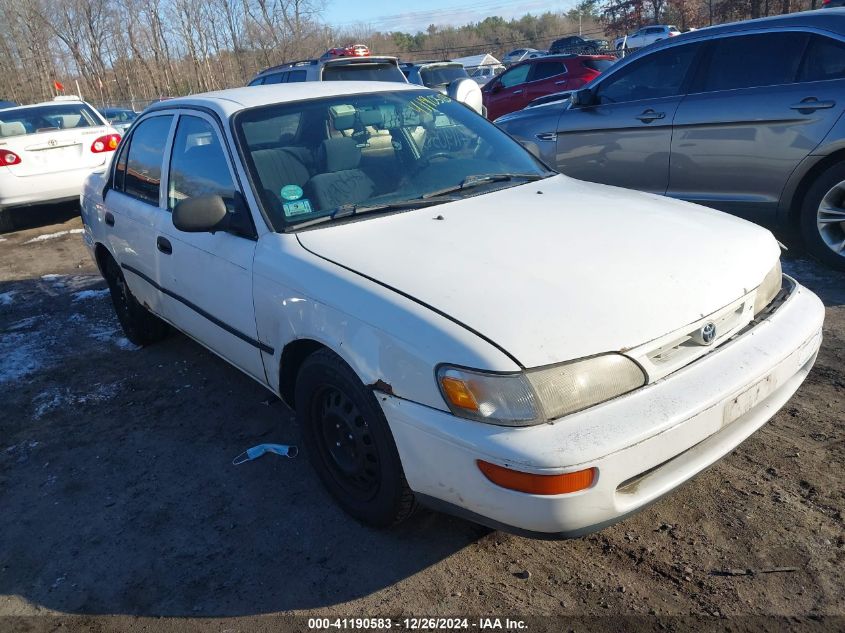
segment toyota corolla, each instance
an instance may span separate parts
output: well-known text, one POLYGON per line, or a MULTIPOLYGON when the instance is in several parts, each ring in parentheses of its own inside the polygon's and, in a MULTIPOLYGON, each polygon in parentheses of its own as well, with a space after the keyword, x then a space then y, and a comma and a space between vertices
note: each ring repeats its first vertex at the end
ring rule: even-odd
POLYGON ((721 458, 769 420, 797 389, 813 365, 821 340, 823 308, 816 296, 781 272, 779 245, 768 231, 743 220, 689 203, 576 180, 554 173, 494 125, 446 96, 420 87, 380 83, 328 82, 247 88, 170 100, 145 110, 122 141, 110 166, 87 179, 82 206, 86 240, 110 288, 115 310, 128 338, 141 346, 158 341, 174 326, 247 374, 295 408, 311 463, 329 492, 349 514, 373 526, 393 525, 424 504, 503 529, 541 536, 574 536, 601 528, 649 504, 721 458))

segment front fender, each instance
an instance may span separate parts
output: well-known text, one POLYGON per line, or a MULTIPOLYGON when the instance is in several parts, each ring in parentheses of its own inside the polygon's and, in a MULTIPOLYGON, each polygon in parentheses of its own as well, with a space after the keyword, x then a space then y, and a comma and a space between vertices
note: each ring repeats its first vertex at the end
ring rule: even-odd
POLYGON ((279 392, 281 356, 286 345, 296 340, 307 339, 318 342, 337 353, 356 373, 364 384, 387 383, 395 396, 447 411, 435 382, 434 367, 444 362, 497 371, 519 371, 519 367, 501 351, 460 325, 422 305, 384 286, 306 251, 293 234, 267 234, 259 240, 254 263, 254 291, 256 318, 259 339, 273 348, 273 354, 263 354, 268 381, 279 392))

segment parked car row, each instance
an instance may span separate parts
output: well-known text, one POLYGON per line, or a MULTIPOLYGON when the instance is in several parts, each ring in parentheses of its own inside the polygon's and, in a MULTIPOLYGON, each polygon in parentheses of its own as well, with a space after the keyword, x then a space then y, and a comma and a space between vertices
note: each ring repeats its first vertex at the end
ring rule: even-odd
POLYGON ((713 27, 659 41, 613 65, 584 88, 573 92, 568 100, 515 112, 497 120, 497 124, 561 172, 580 179, 643 190, 710 206, 772 227, 799 232, 811 253, 831 266, 845 270, 845 24, 845 9, 828 9, 713 27))

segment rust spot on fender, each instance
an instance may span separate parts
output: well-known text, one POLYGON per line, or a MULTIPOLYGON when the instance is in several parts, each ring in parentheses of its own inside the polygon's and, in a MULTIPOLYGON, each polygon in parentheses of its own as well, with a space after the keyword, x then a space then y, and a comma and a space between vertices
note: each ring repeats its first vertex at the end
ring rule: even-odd
POLYGON ((381 379, 376 380, 373 384, 369 386, 374 390, 380 391, 390 395, 394 395, 392 386, 381 379))

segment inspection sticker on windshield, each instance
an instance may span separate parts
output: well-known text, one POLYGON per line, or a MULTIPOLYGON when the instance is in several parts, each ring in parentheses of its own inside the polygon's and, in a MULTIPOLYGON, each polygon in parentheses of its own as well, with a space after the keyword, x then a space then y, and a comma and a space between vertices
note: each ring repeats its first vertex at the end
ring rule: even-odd
POLYGON ((299 186, 294 184, 290 184, 282 187, 280 191, 280 196, 285 200, 291 201, 300 199, 303 195, 303 189, 299 186))
POLYGON ((290 217, 298 215, 310 213, 312 212, 312 208, 308 199, 301 199, 284 203, 283 206, 285 216, 290 217))

